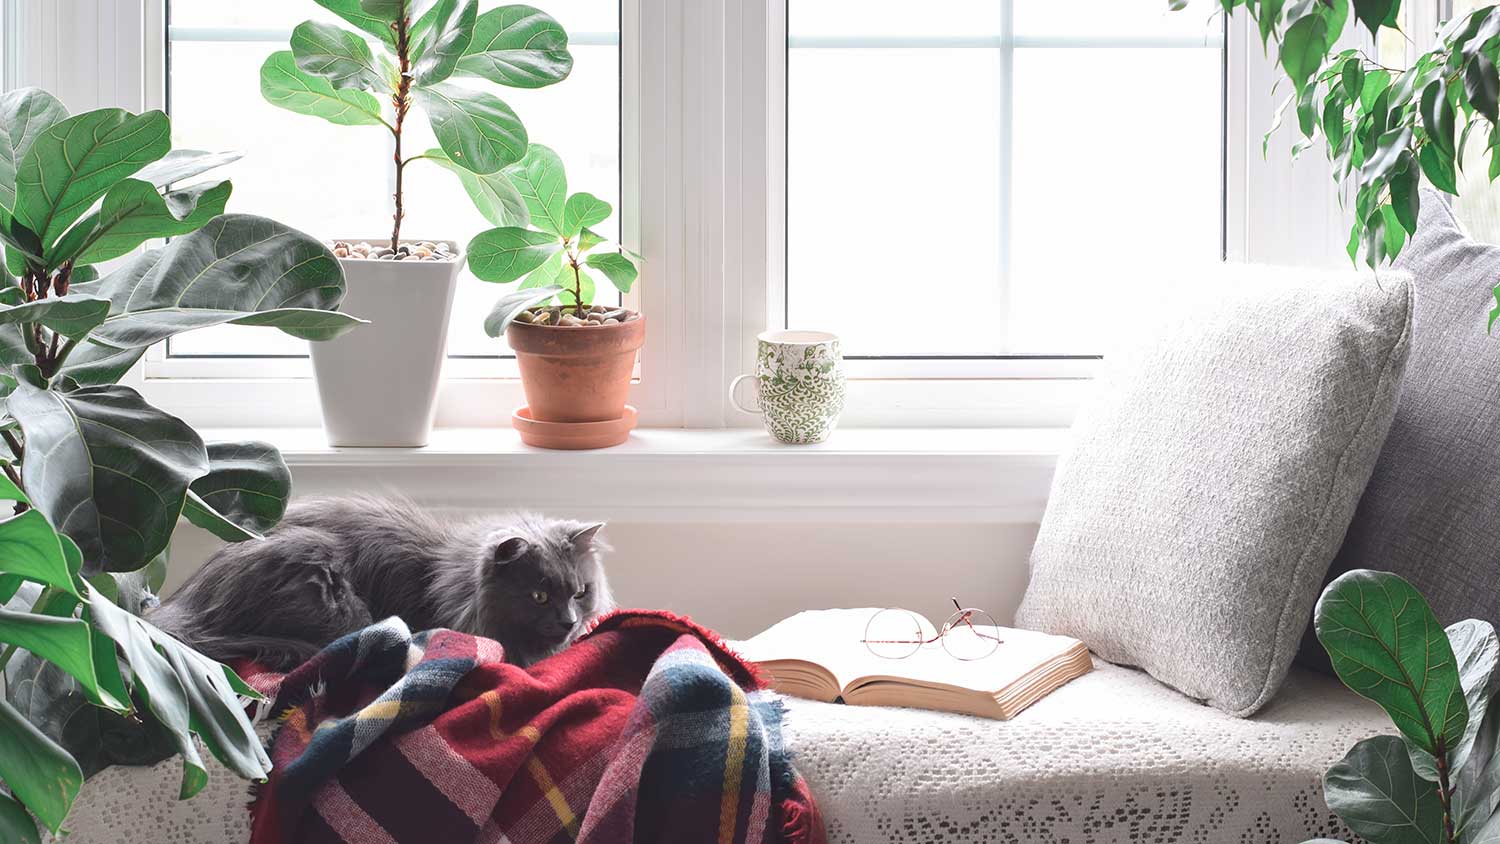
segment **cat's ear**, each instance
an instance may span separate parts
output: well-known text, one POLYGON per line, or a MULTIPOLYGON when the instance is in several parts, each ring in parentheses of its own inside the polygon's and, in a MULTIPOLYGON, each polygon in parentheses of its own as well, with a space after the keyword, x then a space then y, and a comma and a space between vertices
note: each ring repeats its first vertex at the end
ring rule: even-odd
POLYGON ((583 548, 592 545, 599 531, 605 527, 605 523, 601 522, 588 525, 573 532, 569 539, 575 547, 583 548))
POLYGON ((512 563, 519 559, 530 550, 531 546, 530 542, 524 538, 516 536, 512 536, 501 541, 495 545, 492 562, 499 565, 512 563))

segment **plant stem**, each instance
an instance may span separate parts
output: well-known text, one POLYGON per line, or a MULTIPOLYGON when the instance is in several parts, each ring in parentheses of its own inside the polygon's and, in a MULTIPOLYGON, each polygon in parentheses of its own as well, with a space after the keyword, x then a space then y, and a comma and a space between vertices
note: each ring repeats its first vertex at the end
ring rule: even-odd
POLYGON ((1444 841, 1448 844, 1458 844, 1452 814, 1452 796, 1446 749, 1443 743, 1440 739, 1437 743, 1435 758, 1438 776, 1438 794, 1443 813, 1444 841))
POLYGON ((393 95, 393 104, 395 111, 394 125, 391 130, 394 138, 395 181, 393 226, 390 247, 393 252, 399 248, 400 231, 404 216, 403 176, 405 163, 402 157, 402 135, 404 120, 410 105, 410 91, 411 85, 409 47, 409 23, 404 5, 395 25, 396 33, 396 46, 399 64, 399 80, 396 91, 393 95))
POLYGON ((18 462, 24 459, 24 454, 23 447, 10 430, 0 430, 0 435, 12 452, 18 462))
POLYGON ((576 258, 570 258, 570 264, 572 268, 575 279, 574 291, 575 303, 575 316, 582 319, 584 315, 584 306, 581 294, 581 273, 576 258))

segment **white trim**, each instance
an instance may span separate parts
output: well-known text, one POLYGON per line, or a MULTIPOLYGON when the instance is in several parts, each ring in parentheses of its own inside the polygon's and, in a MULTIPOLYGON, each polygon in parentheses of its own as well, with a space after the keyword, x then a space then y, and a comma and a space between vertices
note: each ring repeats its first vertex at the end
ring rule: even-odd
POLYGON ((819 446, 781 446, 759 431, 638 430, 627 445, 599 452, 550 452, 523 447, 511 431, 449 429, 437 432, 426 449, 332 449, 324 446, 320 430, 209 430, 202 433, 210 440, 269 439, 280 447, 292 471, 299 495, 390 490, 447 510, 534 509, 616 521, 653 522, 1035 523, 1041 519, 1058 455, 1066 448, 1069 434, 1064 429, 948 430, 846 430, 819 446))

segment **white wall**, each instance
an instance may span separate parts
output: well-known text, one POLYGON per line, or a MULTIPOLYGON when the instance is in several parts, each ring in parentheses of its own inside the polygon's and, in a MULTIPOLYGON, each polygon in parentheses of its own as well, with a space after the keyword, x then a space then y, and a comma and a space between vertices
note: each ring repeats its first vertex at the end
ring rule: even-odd
MULTIPOLYGON (((621 606, 667 609, 687 615, 729 637, 747 637, 799 609, 847 606, 905 606, 941 621, 950 609, 949 596, 990 611, 1002 625, 1010 621, 1026 584, 1026 559, 1037 531, 1034 524, 875 524, 761 523, 705 524, 621 522, 612 524, 605 534, 616 549, 606 564, 621 606)), ((220 544, 216 537, 183 524, 174 543, 167 591, 179 584, 220 544)))

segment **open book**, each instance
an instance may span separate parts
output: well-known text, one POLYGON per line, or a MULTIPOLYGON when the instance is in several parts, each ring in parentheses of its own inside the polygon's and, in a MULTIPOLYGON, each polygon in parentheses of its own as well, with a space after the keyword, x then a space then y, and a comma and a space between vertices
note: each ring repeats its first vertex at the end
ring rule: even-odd
MULTIPOLYGON (((863 643, 867 623, 878 609, 834 609, 800 612, 739 645, 738 652, 768 674, 776 691, 799 697, 857 705, 900 706, 942 710, 1008 720, 1044 696, 1093 667, 1085 644, 1073 638, 1000 627, 984 628, 1002 641, 987 657, 969 661, 957 659, 936 642, 918 648, 905 659, 890 659, 879 656, 863 643)), ((929 622, 924 624, 929 636, 935 635, 929 622)))

